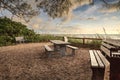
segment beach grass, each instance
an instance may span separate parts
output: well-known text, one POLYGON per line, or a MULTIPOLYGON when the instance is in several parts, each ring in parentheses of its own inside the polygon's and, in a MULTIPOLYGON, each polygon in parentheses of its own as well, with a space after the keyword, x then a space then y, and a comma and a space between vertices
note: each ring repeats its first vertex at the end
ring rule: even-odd
POLYGON ((74 45, 80 47, 93 48, 99 49, 101 44, 102 40, 85 40, 85 43, 83 45, 83 40, 81 39, 71 39, 73 38, 69 39, 69 43, 70 42, 74 45))

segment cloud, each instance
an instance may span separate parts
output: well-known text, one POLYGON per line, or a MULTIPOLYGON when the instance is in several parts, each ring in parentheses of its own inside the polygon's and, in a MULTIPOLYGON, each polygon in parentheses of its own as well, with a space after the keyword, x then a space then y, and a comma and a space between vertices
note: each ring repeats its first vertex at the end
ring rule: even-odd
POLYGON ((99 8, 100 10, 101 6, 99 5, 95 5, 91 6, 88 6, 86 10, 80 11, 82 10, 79 10, 75 12, 74 13, 73 19, 74 17, 74 19, 83 20, 98 20, 99 18, 99 16, 96 16, 96 15, 98 11, 99 8), (78 16, 78 14, 79 14, 79 15, 78 16))
POLYGON ((99 12, 106 13, 110 13, 118 11, 116 8, 112 8, 108 9, 109 8, 104 8, 98 11, 101 11, 99 12))
MULTIPOLYGON (((73 25, 68 25, 64 26, 66 25, 61 25, 57 26, 53 24, 49 25, 51 24, 47 24, 50 26, 45 25, 47 26, 41 27, 41 29, 40 30, 44 32, 42 33, 49 33, 53 34, 57 33, 58 35, 58 33, 65 34, 65 33, 70 34, 97 34, 95 33, 100 34, 104 34, 103 27, 96 26, 97 27, 92 27, 92 28, 88 26, 81 24, 83 25, 79 24, 73 25)), ((116 34, 119 32, 117 31, 120 27, 115 27, 117 26, 113 27, 112 26, 110 27, 111 26, 107 27, 109 26, 105 27, 107 26, 104 27, 106 30, 107 34, 116 34)))
POLYGON ((115 20, 113 21, 120 19, 116 16, 106 16, 102 19, 105 21, 110 21, 115 20))
POLYGON ((61 25, 57 24, 57 25, 54 24, 49 23, 45 25, 41 27, 40 26, 40 31, 43 31, 40 33, 53 33, 53 34, 57 33, 57 34, 59 33, 63 34, 68 33, 71 34, 69 33, 73 34, 76 33, 80 33, 81 30, 80 25, 73 26, 71 25, 65 25, 59 24, 61 25), (49 26, 48 27, 48 25, 49 25, 49 26))
POLYGON ((96 11, 102 7, 99 5, 92 5, 94 6, 89 6, 89 8, 83 13, 88 14, 92 14, 96 11))
POLYGON ((63 19, 62 17, 62 22, 66 23, 73 19, 75 15, 74 16, 73 10, 76 9, 76 8, 86 4, 89 4, 93 1, 91 0, 79 0, 81 1, 77 0, 70 0, 72 4, 72 5, 69 9, 69 11, 67 15, 64 15, 63 19))
MULTIPOLYGON (((81 29, 81 33, 86 34, 97 34, 95 33, 100 34, 104 34, 103 28, 101 27, 93 27, 90 29, 87 27, 85 27, 81 29)), ((118 28, 120 28, 120 27, 116 27, 117 26, 112 27, 108 26, 110 27, 103 27, 106 29, 106 33, 109 34, 119 34, 120 31, 118 31, 118 28)))
POLYGON ((39 24, 33 24, 32 27, 32 29, 37 30, 35 29, 39 29, 40 25, 39 27, 39 24))
POLYGON ((103 20, 107 21, 111 20, 107 17, 106 16, 103 20))
POLYGON ((24 24, 29 28, 34 29, 34 30, 39 29, 40 26, 43 21, 42 20, 39 16, 34 17, 29 21, 31 22, 26 23, 28 22, 26 22, 22 19, 18 17, 14 16, 13 20, 19 22, 23 23, 24 24))
POLYGON ((112 4, 108 6, 104 5, 103 6, 99 11, 103 13, 111 13, 115 12, 119 10, 118 4, 116 3, 117 4, 112 4))
POLYGON ((111 19, 114 20, 118 20, 118 17, 114 16, 112 16, 111 19))
POLYGON ((61 19, 63 23, 67 23, 68 22, 74 18, 74 14, 71 12, 69 12, 67 16, 65 16, 61 19))
POLYGON ((87 20, 97 20, 97 17, 89 17, 91 18, 87 18, 87 20))
POLYGON ((80 20, 90 20, 94 21, 100 19, 98 17, 92 16, 94 17, 82 18, 77 18, 80 20))

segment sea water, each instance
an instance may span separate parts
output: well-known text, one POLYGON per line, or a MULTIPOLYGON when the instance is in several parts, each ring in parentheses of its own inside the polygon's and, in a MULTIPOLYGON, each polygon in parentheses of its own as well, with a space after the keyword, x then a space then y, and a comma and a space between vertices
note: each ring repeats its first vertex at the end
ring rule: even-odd
POLYGON ((102 38, 103 40, 103 38, 116 39, 120 39, 120 34, 56 34, 54 35, 61 36, 65 36, 72 37, 85 38, 102 38))

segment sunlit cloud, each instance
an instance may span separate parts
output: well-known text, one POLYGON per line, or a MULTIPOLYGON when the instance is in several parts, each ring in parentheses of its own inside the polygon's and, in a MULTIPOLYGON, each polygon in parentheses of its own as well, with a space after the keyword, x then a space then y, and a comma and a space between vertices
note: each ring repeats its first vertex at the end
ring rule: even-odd
POLYGON ((118 17, 114 16, 112 16, 111 19, 116 20, 118 20, 118 17))
POLYGON ((104 34, 103 27, 104 27, 108 35, 109 34, 119 34, 120 31, 118 31, 120 27, 120 26, 115 25, 117 26, 106 26, 108 25, 104 26, 106 25, 100 27, 99 25, 97 26, 93 26, 92 28, 87 25, 80 24, 72 25, 68 25, 64 26, 66 25, 61 25, 57 26, 53 24, 49 24, 48 23, 49 27, 46 25, 42 27, 40 27, 40 31, 44 31, 41 33, 49 33, 53 34, 57 33, 58 34, 59 33, 64 34, 68 33, 66 34, 104 34))
POLYGON ((99 10, 100 12, 105 13, 112 13, 118 11, 118 8, 117 8, 113 6, 114 7, 111 7, 107 8, 109 7, 104 7, 99 10))
POLYGON ((64 15, 63 19, 62 17, 62 21, 65 23, 68 22, 74 18, 74 15, 73 10, 76 9, 76 8, 86 4, 89 4, 93 1, 91 0, 81 0, 81 2, 79 2, 76 0, 70 0, 72 4, 72 6, 71 6, 67 15, 64 15))
POLYGON ((74 14, 73 18, 75 19, 82 20, 98 20, 99 18, 99 16, 95 16, 95 12, 97 12, 97 10, 101 7, 99 5, 95 5, 93 6, 89 6, 88 9, 85 10, 81 12, 82 11, 78 11, 74 14), (80 15, 77 15, 78 14, 80 15))
MULTIPOLYGON (((22 22, 24 24, 28 26, 28 28, 35 30, 35 32, 44 33, 51 33, 55 34, 60 33, 65 34, 63 33, 74 34, 104 34, 103 27, 106 29, 107 34, 120 34, 120 26, 119 20, 120 22, 120 16, 112 13, 116 13, 119 12, 115 7, 109 8, 111 9, 105 8, 103 8, 102 4, 89 5, 89 0, 81 0, 84 2, 80 3, 76 2, 78 0, 71 0, 73 5, 71 6, 69 11, 67 15, 64 15, 64 17, 55 19, 50 18, 47 14, 43 12, 42 11, 40 15, 34 17, 27 23, 23 20, 15 16, 14 17, 14 21, 22 22), (81 6, 84 8, 85 6, 86 8, 84 9, 82 9, 81 6), (78 7, 78 10, 74 10, 77 9, 78 7)), ((30 0, 29 3, 35 7, 34 5, 37 4, 33 1, 35 0, 30 0)), ((5 14, 9 15, 10 18, 11 16, 8 12, 5 14)), ((25 0, 27 1, 29 0, 25 0)))
POLYGON ((94 16, 94 17, 82 18, 77 18, 80 20, 91 20, 92 21, 100 19, 99 18, 94 16))

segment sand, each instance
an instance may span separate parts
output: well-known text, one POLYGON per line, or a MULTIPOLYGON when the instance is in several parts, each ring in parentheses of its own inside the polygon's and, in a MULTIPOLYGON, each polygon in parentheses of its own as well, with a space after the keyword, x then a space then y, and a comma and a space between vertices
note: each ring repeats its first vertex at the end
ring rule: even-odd
POLYGON ((59 55, 58 52, 56 57, 54 54, 51 58, 46 57, 45 52, 43 45, 47 44, 51 44, 49 43, 30 43, 28 44, 19 44, 12 46, 10 46, 0 47, 0 80, 91 80, 92 72, 90 66, 90 57, 88 51, 90 49, 84 48, 79 48, 79 50, 77 50, 75 56, 63 56, 65 57, 57 56, 59 55))

